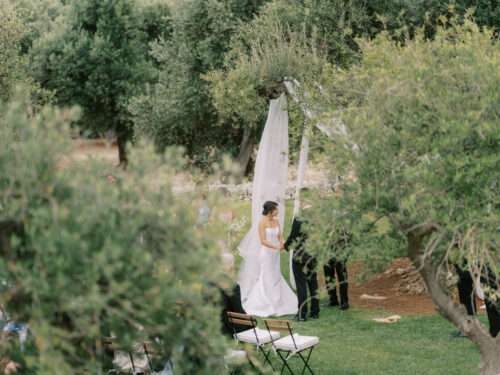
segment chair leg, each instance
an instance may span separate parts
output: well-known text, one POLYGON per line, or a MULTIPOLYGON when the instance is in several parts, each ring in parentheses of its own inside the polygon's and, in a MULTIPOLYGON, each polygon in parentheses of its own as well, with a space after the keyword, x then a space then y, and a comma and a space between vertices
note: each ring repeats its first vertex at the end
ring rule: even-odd
POLYGON ((130 352, 128 352, 131 363, 132 369, 132 374, 135 375, 136 373, 135 369, 135 365, 133 357, 133 354, 130 352))
POLYGON ((144 350, 148 365, 149 369, 149 370, 152 374, 154 372, 152 362, 149 353, 147 349, 147 346, 144 344, 143 346, 144 350))
MULTIPOLYGON (((253 362, 250 356, 249 357, 247 353, 248 364, 249 362, 250 366, 252 369, 254 373, 262 374, 262 373, 253 362)), ((273 371, 274 373, 274 368, 273 371)))
POLYGON ((304 365, 303 371, 302 371, 301 375, 304 375, 307 368, 311 374, 312 375, 314 375, 314 373, 309 365, 309 361, 314 347, 315 346, 311 347, 309 351, 306 359, 303 357, 302 352, 299 352, 298 354, 302 361, 303 361, 304 365))
POLYGON ((289 365, 286 356, 291 353, 289 352, 283 352, 279 350, 277 352, 283 363, 282 369, 281 370, 280 375, 284 373, 285 368, 288 370, 291 375, 294 375, 294 373, 292 369, 291 369, 289 365), (285 356, 281 353, 286 353, 286 355, 285 356))
POLYGON ((265 359, 265 362, 269 364, 269 365, 273 371, 275 370, 270 359, 271 349, 270 350, 266 352, 266 351, 263 346, 259 346, 259 349, 262 353, 265 359))

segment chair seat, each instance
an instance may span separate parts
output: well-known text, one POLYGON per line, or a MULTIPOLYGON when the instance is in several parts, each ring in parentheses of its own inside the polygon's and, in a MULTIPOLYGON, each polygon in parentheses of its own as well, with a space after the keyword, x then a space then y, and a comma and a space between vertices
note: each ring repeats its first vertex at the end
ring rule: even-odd
POLYGON ((272 331, 271 332, 262 329, 256 328, 254 333, 254 329, 250 329, 236 334, 236 339, 242 342, 253 344, 265 344, 275 340, 279 339, 281 333, 272 331), (257 333, 258 341, 257 340, 255 332, 257 333))
POLYGON ((316 345, 319 343, 319 338, 315 336, 302 336, 297 334, 293 334, 293 340, 291 335, 280 339, 274 342, 275 349, 287 351, 298 352, 307 349, 316 345), (294 345, 294 339, 296 345, 294 345))

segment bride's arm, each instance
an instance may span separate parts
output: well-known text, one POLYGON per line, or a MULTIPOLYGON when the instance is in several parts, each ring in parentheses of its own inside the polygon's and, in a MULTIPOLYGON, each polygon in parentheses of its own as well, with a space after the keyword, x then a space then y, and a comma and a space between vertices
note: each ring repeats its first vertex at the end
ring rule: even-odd
POLYGON ((284 240, 283 235, 280 224, 278 224, 279 232, 279 236, 280 246, 279 250, 283 250, 284 248, 284 242, 285 244, 284 240))
POLYGON ((265 229, 265 224, 262 220, 259 225, 259 235, 261 244, 266 247, 273 249, 279 250, 279 248, 266 240, 265 229))

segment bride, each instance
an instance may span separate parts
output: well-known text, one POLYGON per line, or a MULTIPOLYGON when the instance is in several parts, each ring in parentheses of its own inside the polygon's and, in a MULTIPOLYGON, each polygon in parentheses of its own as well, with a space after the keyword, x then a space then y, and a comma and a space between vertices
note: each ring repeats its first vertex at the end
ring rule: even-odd
POLYGON ((256 249, 259 263, 260 263, 260 271, 257 281, 251 288, 246 299, 243 302, 243 307, 247 314, 261 317, 291 315, 297 313, 297 298, 282 276, 280 268, 280 252, 284 247, 283 237, 278 218, 278 205, 276 202, 268 201, 263 205, 263 216, 258 225, 260 244, 260 248, 256 249))

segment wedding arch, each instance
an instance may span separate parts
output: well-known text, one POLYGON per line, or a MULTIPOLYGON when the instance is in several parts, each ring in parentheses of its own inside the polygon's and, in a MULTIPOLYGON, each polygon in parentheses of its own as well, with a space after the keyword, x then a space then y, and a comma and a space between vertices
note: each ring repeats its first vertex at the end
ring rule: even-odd
MULTIPOLYGON (((256 255, 255 249, 260 246, 258 227, 263 203, 268 200, 276 201, 279 206, 279 220, 282 228, 284 224, 285 208, 285 194, 288 181, 288 123, 287 96, 283 94, 277 99, 271 100, 268 115, 263 134, 260 141, 255 167, 252 188, 252 221, 251 228, 242 241, 238 248, 243 260, 240 271, 239 282, 242 300, 245 299, 251 287, 257 280, 259 273, 259 262, 256 255)), ((295 79, 285 79, 284 84, 287 94, 299 105, 303 112, 306 120, 301 142, 297 179, 295 184, 294 205, 292 219, 300 213, 300 195, 304 182, 305 173, 307 168, 310 141, 309 135, 312 125, 320 130, 327 138, 333 139, 335 135, 347 136, 347 128, 340 119, 331 119, 329 124, 315 121, 317 113, 305 101, 300 99, 298 93, 301 85, 295 79)), ((295 289, 295 283, 291 266, 293 251, 289 253, 290 275, 290 283, 295 289)))

